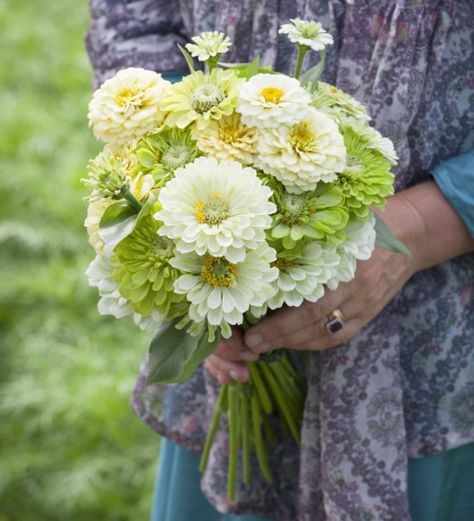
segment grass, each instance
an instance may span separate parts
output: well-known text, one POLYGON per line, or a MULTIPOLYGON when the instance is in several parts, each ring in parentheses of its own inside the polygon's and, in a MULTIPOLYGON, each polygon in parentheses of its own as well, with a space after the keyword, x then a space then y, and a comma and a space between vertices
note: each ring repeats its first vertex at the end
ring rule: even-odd
POLYGON ((93 255, 83 227, 85 190, 80 183, 88 159, 100 149, 87 128, 86 116, 91 84, 91 70, 84 50, 83 37, 88 24, 87 2, 58 2, 18 0, 13 8, 7 0, 0 0, 0 112, 2 116, 2 137, 0 141, 0 446, 0 521, 113 520, 143 520, 148 518, 158 438, 135 417, 129 406, 129 397, 148 338, 130 322, 99 317, 96 309, 97 297, 95 290, 87 287, 84 272, 93 255))

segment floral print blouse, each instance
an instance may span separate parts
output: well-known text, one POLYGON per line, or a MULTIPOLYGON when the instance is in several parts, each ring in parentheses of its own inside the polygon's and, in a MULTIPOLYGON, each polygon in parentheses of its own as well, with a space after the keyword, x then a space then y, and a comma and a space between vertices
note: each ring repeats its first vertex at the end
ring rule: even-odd
MULTIPOLYGON (((407 461, 474 441, 474 256, 464 256, 416 274, 386 308, 347 344, 324 352, 310 352, 306 371, 308 386, 300 451, 288 440, 276 446, 271 459, 275 480, 272 485, 257 481, 258 472, 253 472, 253 485, 240 487, 237 504, 230 504, 225 498, 226 436, 220 433, 201 485, 208 498, 222 512, 262 514, 282 521, 408 521, 407 482, 407 461)), ((468 0, 91 0, 92 21, 86 43, 95 71, 96 85, 125 66, 139 66, 163 72, 187 70, 175 45, 204 30, 223 30, 235 43, 225 60, 243 62, 259 53, 263 62, 282 72, 291 72, 296 50, 277 32, 280 25, 295 17, 319 20, 336 40, 330 49, 324 79, 346 90, 368 106, 375 127, 393 140, 401 160, 396 173, 396 187, 398 191, 428 179, 430 170, 442 160, 474 148, 474 63, 473 38, 474 2, 468 0)), ((188 382, 174 386, 144 386, 145 361, 133 398, 134 409, 153 429, 188 447, 200 450, 216 395, 216 382, 201 368, 188 382)))

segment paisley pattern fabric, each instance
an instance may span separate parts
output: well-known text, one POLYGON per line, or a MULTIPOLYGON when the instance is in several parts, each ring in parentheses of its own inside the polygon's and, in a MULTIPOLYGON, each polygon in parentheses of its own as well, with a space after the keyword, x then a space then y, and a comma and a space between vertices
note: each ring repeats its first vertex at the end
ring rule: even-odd
MULTIPOLYGON (((252 487, 241 487, 236 505, 225 499, 226 437, 220 432, 201 486, 212 503, 223 512, 261 514, 281 521, 408 521, 407 482, 407 461, 474 441, 474 256, 465 256, 416 274, 378 317, 350 342, 332 350, 310 353, 307 369, 308 388, 300 451, 290 441, 277 444, 271 457, 275 480, 271 486, 257 480, 256 471, 252 487)), ((430 169, 444 159, 474 148, 473 2, 469 0, 291 0, 91 0, 92 24, 86 40, 97 84, 120 68, 139 65, 160 71, 185 70, 185 65, 174 45, 203 30, 224 30, 237 44, 224 59, 244 62, 258 53, 264 63, 290 73, 296 53, 278 30, 279 25, 295 17, 320 20, 336 39, 330 50, 324 78, 350 93, 367 105, 375 127, 394 141, 401 160, 396 172, 396 187, 398 191, 428 179, 430 169)), ((172 387, 144 385, 145 362, 133 396, 133 406, 140 417, 159 433, 198 451, 201 447, 216 395, 216 384, 201 368, 188 382, 172 387)))

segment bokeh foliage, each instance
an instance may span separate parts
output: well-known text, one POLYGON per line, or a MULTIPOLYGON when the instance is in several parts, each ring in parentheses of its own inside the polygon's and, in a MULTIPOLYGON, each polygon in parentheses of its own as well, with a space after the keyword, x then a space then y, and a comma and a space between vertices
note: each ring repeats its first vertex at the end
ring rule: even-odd
POLYGON ((91 70, 84 50, 83 37, 88 24, 87 0, 60 2, 42 0, 0 0, 0 358, 0 521, 147 520, 159 438, 135 417, 129 406, 129 396, 148 339, 130 322, 99 317, 96 309, 97 297, 95 289, 87 288, 84 271, 93 255, 83 225, 86 191, 81 184, 86 162, 100 149, 87 128, 86 114, 91 82, 91 70))

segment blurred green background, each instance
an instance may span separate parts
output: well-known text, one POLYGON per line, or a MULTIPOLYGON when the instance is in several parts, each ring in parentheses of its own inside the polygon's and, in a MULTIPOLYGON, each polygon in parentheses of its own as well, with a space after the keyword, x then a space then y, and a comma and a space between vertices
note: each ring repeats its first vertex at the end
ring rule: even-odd
POLYGON ((86 115, 91 86, 91 69, 84 49, 83 38, 89 22, 87 1, 52 2, 45 0, 0 0, 0 390, 0 521, 147 520, 148 516, 159 438, 134 416, 129 404, 130 394, 148 339, 128 320, 107 319, 98 315, 96 290, 88 288, 84 272, 93 255, 83 227, 86 191, 80 182, 87 162, 100 149, 87 127, 86 115))

